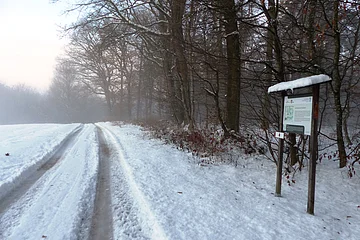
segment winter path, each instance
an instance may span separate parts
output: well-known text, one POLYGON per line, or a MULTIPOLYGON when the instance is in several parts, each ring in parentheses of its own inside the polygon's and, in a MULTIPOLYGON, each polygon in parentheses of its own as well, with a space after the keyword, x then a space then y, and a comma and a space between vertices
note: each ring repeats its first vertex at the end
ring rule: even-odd
POLYGON ((0 223, 0 239, 39 239, 48 237, 52 239, 82 239, 88 234, 86 221, 92 213, 92 206, 96 184, 98 163, 98 149, 95 128, 93 125, 85 125, 81 132, 74 139, 72 145, 68 146, 56 165, 49 169, 18 201, 14 202, 6 212, 1 216, 0 223))
POLYGON ((97 129, 99 144, 99 171, 98 175, 96 192, 94 212, 92 218, 92 222, 89 239, 92 240, 113 239, 113 225, 111 203, 110 161, 111 161, 110 156, 112 156, 112 152, 111 152, 104 136, 103 132, 99 128, 97 129))
POLYGON ((148 204, 142 193, 139 189, 133 177, 132 172, 128 165, 125 152, 121 144, 112 130, 113 127, 105 124, 100 124, 96 125, 101 129, 101 132, 106 140, 106 143, 110 153, 109 157, 110 163, 111 193, 112 209, 114 229, 114 239, 166 239, 165 234, 155 218, 151 209, 149 209, 148 204))
POLYGON ((345 170, 338 170, 336 162, 324 161, 318 164, 315 216, 306 214, 307 189, 307 173, 306 169, 296 175, 296 183, 291 186, 283 185, 283 197, 279 198, 274 197, 275 165, 257 154, 253 156, 236 154, 238 168, 231 165, 199 165, 199 159, 159 140, 149 138, 140 127, 129 125, 115 126, 109 123, 98 124, 36 125, 0 126, 0 191, 0 239, 8 240, 71 239, 87 240, 104 239, 124 240, 133 239, 249 239, 253 240, 272 239, 344 239, 357 240, 360 235, 360 196, 358 192, 360 178, 356 176, 351 179, 347 178, 345 170), (4 156, 7 151, 11 156, 4 156))

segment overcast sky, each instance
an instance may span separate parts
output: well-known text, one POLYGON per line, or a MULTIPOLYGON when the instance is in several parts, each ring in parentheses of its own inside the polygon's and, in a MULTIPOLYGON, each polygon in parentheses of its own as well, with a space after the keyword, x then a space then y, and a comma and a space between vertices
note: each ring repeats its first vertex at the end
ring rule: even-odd
POLYGON ((66 39, 60 37, 60 25, 64 25, 70 19, 62 14, 67 5, 60 3, 53 4, 50 0, 0 0, 0 82, 10 85, 14 85, 20 83, 33 87, 42 91, 46 90, 52 79, 56 56, 62 53, 62 49, 66 42, 66 39))

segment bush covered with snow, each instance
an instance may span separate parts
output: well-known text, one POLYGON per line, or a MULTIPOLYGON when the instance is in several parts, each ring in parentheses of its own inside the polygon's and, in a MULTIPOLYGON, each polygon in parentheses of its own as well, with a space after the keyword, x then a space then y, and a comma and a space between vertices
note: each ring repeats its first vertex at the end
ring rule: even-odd
MULTIPOLYGON (((169 121, 161 120, 152 120, 150 121, 143 121, 133 122, 134 124, 139 125, 148 132, 148 136, 162 140, 165 144, 173 144, 179 149, 190 153, 200 165, 215 164, 224 163, 238 165, 240 158, 257 154, 263 155, 276 164, 278 159, 278 140, 274 135, 276 131, 274 129, 266 130, 255 127, 248 127, 242 126, 239 133, 232 132, 230 136, 226 136, 220 126, 213 126, 198 128, 191 131, 188 125, 179 126, 169 121)), ((285 133, 284 159, 283 157, 284 165, 283 175, 288 185, 292 185, 296 182, 295 177, 297 172, 299 172, 308 165, 309 157, 309 136, 296 135, 296 143, 295 145, 297 158, 297 162, 291 166, 290 161, 290 144, 289 135, 285 133)), ((335 142, 328 136, 323 133, 319 135, 319 149, 318 162, 322 162, 325 159, 338 162, 339 158, 335 142)), ((348 176, 353 177, 356 173, 356 163, 360 163, 360 132, 353 135, 353 144, 348 146, 346 150, 348 158, 348 176)), ((121 126, 123 122, 114 122, 114 124, 121 126)))
POLYGON ((207 128, 200 128, 190 131, 188 125, 182 126, 180 127, 168 121, 159 121, 155 122, 136 122, 149 132, 150 137, 161 139, 165 144, 174 144, 179 149, 190 153, 194 156, 198 157, 199 164, 232 163, 237 165, 237 158, 241 155, 263 154, 265 148, 263 145, 259 145, 257 137, 251 132, 244 129, 240 134, 232 134, 229 136, 225 136, 224 131, 218 126, 211 126, 207 128))

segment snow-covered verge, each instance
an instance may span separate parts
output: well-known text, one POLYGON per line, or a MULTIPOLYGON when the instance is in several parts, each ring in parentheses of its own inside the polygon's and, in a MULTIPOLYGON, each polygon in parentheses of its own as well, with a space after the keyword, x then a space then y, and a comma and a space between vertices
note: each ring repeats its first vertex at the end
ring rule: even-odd
MULTIPOLYGON (((96 190, 96 186, 98 166, 98 148, 97 137, 94 125, 85 125, 79 135, 74 139, 74 143, 70 146, 55 166, 50 169, 16 202, 4 213, 0 220, 0 239, 19 239, 23 240, 30 239, 54 239, 58 240, 67 239, 85 239, 89 231, 91 216, 93 211, 93 206, 96 190)), ((67 130, 64 129, 64 134, 67 130)))
POLYGON ((17 125, 0 125, 0 199, 30 175, 47 160, 50 155, 65 141, 67 136, 81 127, 80 124, 21 124, 17 125))
POLYGON ((149 229, 153 229, 149 222, 149 218, 159 232, 152 232, 153 236, 171 239, 354 239, 358 239, 360 235, 360 196, 358 192, 360 184, 360 179, 357 175, 350 179, 347 174, 347 169, 340 170, 335 161, 323 161, 317 165, 317 175, 315 207, 315 217, 306 213, 307 193, 307 168, 296 175, 296 183, 288 186, 284 180, 281 198, 274 196, 275 182, 275 165, 259 155, 247 156, 239 155, 238 167, 227 165, 198 165, 198 159, 191 154, 177 150, 174 146, 166 145, 160 140, 147 138, 141 128, 132 125, 114 126, 108 123, 106 127, 112 131, 116 136, 118 146, 123 150, 123 157, 118 160, 122 162, 133 195, 139 206, 141 222, 149 229))

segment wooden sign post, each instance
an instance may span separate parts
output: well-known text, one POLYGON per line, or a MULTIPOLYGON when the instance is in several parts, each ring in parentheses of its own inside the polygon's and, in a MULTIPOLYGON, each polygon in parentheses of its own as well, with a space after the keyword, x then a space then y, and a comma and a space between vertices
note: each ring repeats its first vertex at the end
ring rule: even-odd
POLYGON ((309 168, 308 191, 307 213, 314 215, 315 191, 316 166, 316 165, 318 145, 318 130, 317 132, 318 125, 318 121, 319 101, 319 84, 317 84, 312 86, 313 97, 312 108, 312 117, 311 136, 310 134, 311 142, 312 146, 310 154, 309 168))
MULTIPOLYGON (((283 159, 283 155, 284 141, 284 137, 282 133, 282 137, 279 137, 278 156, 277 166, 276 183, 276 187, 275 196, 277 197, 281 197, 281 185, 282 177, 283 159)), ((283 128, 284 100, 284 93, 282 93, 281 108, 279 123, 279 132, 281 133, 283 128)))
POLYGON ((275 133, 279 140, 279 144, 276 180, 275 196, 280 197, 281 195, 282 168, 283 162, 284 133, 281 131, 299 134, 310 135, 310 140, 312 145, 310 155, 309 167, 308 192, 307 213, 314 215, 315 191, 316 165, 318 146, 318 136, 319 102, 319 94, 320 84, 332 81, 328 76, 322 74, 303 78, 292 81, 279 83, 268 88, 268 93, 277 92, 282 92, 281 109, 281 114, 279 122, 279 132, 275 133), (293 94, 295 89, 308 89, 311 87, 311 95, 307 94, 293 94), (287 95, 288 91, 291 95, 287 95))

